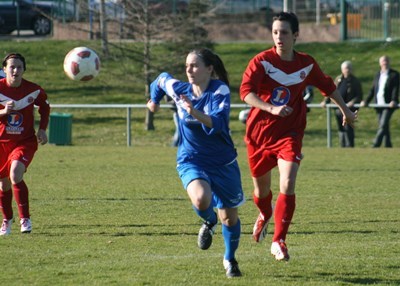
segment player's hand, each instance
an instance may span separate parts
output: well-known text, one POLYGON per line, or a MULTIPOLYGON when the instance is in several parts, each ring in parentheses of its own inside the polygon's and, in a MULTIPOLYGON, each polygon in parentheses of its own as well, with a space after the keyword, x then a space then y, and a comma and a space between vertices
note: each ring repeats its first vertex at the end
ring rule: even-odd
POLYGON ((155 103, 150 99, 147 103, 147 108, 152 112, 156 112, 158 111, 160 107, 159 105, 155 103))
POLYGON ((186 110, 188 114, 192 114, 192 113, 194 109, 193 104, 189 98, 185 95, 181 95, 180 97, 182 104, 181 106, 186 110))
POLYGON ((40 143, 42 145, 46 144, 48 142, 48 138, 45 130, 41 129, 40 128, 37 132, 37 139, 38 143, 40 143))
POLYGON ((286 117, 290 115, 293 111, 293 108, 289 107, 291 106, 284 105, 283 106, 275 107, 273 111, 273 114, 277 115, 281 117, 286 117))
POLYGON ((342 126, 348 125, 352 127, 353 128, 355 127, 355 123, 358 118, 358 111, 354 111, 356 112, 351 112, 347 115, 344 115, 343 117, 342 126))
POLYGON ((9 101, 7 102, 6 102, 4 110, 4 114, 10 114, 12 110, 13 110, 15 105, 14 101, 9 101))

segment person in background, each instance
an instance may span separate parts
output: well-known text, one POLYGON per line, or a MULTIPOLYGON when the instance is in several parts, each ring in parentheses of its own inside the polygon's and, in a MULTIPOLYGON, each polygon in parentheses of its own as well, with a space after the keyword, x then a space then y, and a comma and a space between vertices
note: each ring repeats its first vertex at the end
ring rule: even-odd
MULTIPOLYGON (((361 83, 358 78, 354 75, 352 63, 349 61, 344 61, 341 65, 341 74, 335 79, 335 83, 344 101, 353 113, 354 112, 359 109, 354 106, 361 102, 363 96, 361 83)), ((337 122, 339 138, 339 143, 341 147, 355 147, 355 134, 353 126, 348 125, 342 126, 343 119, 343 115, 339 109, 335 109, 335 114, 337 122)), ((330 103, 330 99, 326 98, 321 104, 325 109, 326 105, 330 103)))
POLYGON ((151 98, 147 105, 151 112, 156 112, 159 108, 160 100, 166 94, 175 100, 179 117, 178 121, 180 138, 177 151, 177 171, 191 201, 193 210, 204 221, 198 235, 198 245, 200 249, 205 250, 211 246, 219 216, 222 226, 222 233, 225 245, 223 264, 228 278, 242 276, 235 255, 239 245, 241 230, 241 224, 238 213, 238 209, 245 201, 241 184, 241 175, 237 160, 237 153, 230 135, 229 125, 230 103, 230 93, 228 75, 221 58, 208 49, 200 49, 189 52, 186 59, 186 74, 189 82, 179 81, 166 72, 160 74, 150 86, 150 94, 151 98), (214 209, 218 209, 218 217, 214 209))
POLYGON ((2 212, 3 219, 0 231, 0 235, 9 235, 11 231, 11 227, 13 219, 13 211, 12 206, 13 190, 19 213, 21 233, 30 233, 32 229, 29 206, 29 193, 23 177, 33 159, 34 155, 38 148, 38 143, 45 144, 48 142, 46 131, 48 125, 49 119, 50 108, 45 91, 38 85, 24 79, 23 76, 26 69, 25 57, 18 53, 10 53, 3 59, 2 66, 7 77, 0 79, 0 208, 2 212), (34 114, 35 110, 34 105, 39 107, 40 120, 38 131, 35 133, 34 124, 34 114))
POLYGON ((0 73, 0 79, 3 78, 7 77, 6 76, 3 70, 1 68, 0 73))
POLYGON ((375 107, 378 117, 378 128, 372 147, 376 148, 380 147, 383 140, 385 147, 390 148, 392 147, 390 128, 390 120, 399 103, 399 72, 390 67, 390 60, 388 56, 384 55, 379 58, 380 71, 375 76, 372 87, 365 101, 361 102, 360 106, 365 107, 373 100, 373 103, 380 105, 388 105, 388 107, 375 107))
POLYGON ((253 237, 256 242, 262 241, 265 237, 268 224, 274 212, 275 228, 270 251, 276 260, 286 261, 290 258, 286 242, 286 238, 294 213, 296 204, 295 185, 298 171, 302 157, 302 142, 306 125, 307 107, 303 97, 303 92, 308 84, 318 88, 323 96, 328 96, 337 104, 343 115, 343 124, 353 125, 357 117, 345 104, 332 79, 322 72, 317 62, 311 56, 294 50, 294 45, 299 34, 299 23, 297 17, 294 13, 282 12, 273 17, 272 36, 274 43, 274 47, 261 52, 251 59, 244 73, 240 89, 240 98, 252 107, 247 120, 245 140, 248 153, 248 161, 254 185, 253 200, 259 211, 258 217, 253 228, 253 237), (279 172, 279 186, 280 190, 274 210, 272 204, 273 194, 271 190, 272 171, 277 165, 279 172))

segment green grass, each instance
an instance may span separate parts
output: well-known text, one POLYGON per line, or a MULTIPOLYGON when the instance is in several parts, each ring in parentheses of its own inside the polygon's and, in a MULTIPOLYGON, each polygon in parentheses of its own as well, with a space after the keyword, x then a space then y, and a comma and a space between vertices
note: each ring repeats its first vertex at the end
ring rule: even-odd
MULTIPOLYGON (((258 245, 252 241, 251 232, 257 212, 251 200, 252 187, 243 146, 238 149, 244 189, 247 201, 240 210, 242 225, 242 238, 237 255, 244 277, 227 281, 222 268, 223 242, 219 226, 212 248, 207 251, 197 249, 196 240, 200 222, 194 213, 175 171, 175 149, 168 147, 138 147, 134 148, 101 146, 76 146, 64 147, 47 145, 41 147, 25 176, 30 192, 33 232, 29 235, 21 235, 15 222, 11 235, 0 239, 0 262, 4 267, 1 277, 2 285, 219 285, 356 285, 364 284, 385 285, 398 285, 400 281, 398 258, 400 253, 399 232, 399 199, 397 183, 400 169, 396 158, 400 157, 400 149, 348 149, 304 148, 305 158, 302 163, 297 183, 297 208, 287 241, 292 259, 287 263, 275 262, 268 252, 273 224, 269 227, 269 235, 265 242, 258 245)), ((273 173, 273 192, 276 199, 278 177, 273 173)))
MULTIPOLYGON (((232 137, 238 148, 244 188, 248 202, 240 209, 243 231, 238 257, 244 277, 237 280, 226 280, 222 268, 223 243, 219 229, 212 247, 209 251, 197 250, 196 239, 200 222, 193 212, 175 170, 175 149, 168 147, 174 129, 171 110, 164 109, 156 115, 156 130, 149 132, 144 130, 145 110, 132 110, 132 148, 126 148, 126 110, 82 109, 54 110, 73 114, 73 146, 42 145, 24 178, 30 188, 31 208, 34 230, 31 235, 19 235, 17 222, 10 237, 0 238, 0 262, 3 267, 1 285, 236 285, 344 285, 361 284, 400 285, 399 264, 399 207, 398 182, 400 148, 386 149, 368 149, 376 131, 376 119, 373 109, 361 109, 356 132, 356 149, 326 148, 326 115, 323 109, 312 109, 308 116, 308 124, 304 141, 304 158, 297 183, 297 209, 287 242, 292 256, 290 263, 275 263, 268 253, 269 241, 256 245, 251 239, 252 226, 258 213, 251 201, 252 186, 248 170, 243 140, 244 125, 237 121, 238 109, 232 109, 231 120, 232 137)), ((99 42, 71 41, 2 41, 0 54, 12 51, 22 52, 27 58, 27 78, 41 84, 48 93, 51 103, 144 103, 144 84, 141 78, 139 62, 122 59, 117 49, 113 59, 102 60, 102 70, 98 78, 90 82, 81 83, 68 80, 62 70, 63 57, 72 47, 85 45, 101 51, 99 42)), ((366 92, 378 67, 378 57, 385 53, 392 57, 394 68, 400 69, 397 61, 400 57, 399 42, 387 43, 352 43, 298 45, 297 49, 312 54, 329 75, 336 76, 342 61, 348 59, 352 60, 366 92)), ((242 73, 249 59, 270 44, 233 43, 217 45, 216 50, 224 60, 231 76, 233 103, 239 103, 238 90, 242 73)), ((400 147, 400 124, 397 111, 392 119, 393 146, 400 147)), ((273 192, 277 195, 277 174, 274 173, 273 192)), ((163 55, 161 45, 154 48, 159 59, 163 55)), ((317 92, 315 103, 323 99, 317 92)), ((337 140, 334 132, 333 143, 337 148, 337 140)))

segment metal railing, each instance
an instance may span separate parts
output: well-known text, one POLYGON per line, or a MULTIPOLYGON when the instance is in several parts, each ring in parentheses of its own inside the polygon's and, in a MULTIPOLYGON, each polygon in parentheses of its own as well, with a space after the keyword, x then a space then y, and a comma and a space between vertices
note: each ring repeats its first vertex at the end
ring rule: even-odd
MULTIPOLYGON (((131 140, 132 136, 131 131, 131 119, 132 109, 145 109, 147 108, 146 104, 51 104, 51 108, 79 109, 126 109, 126 126, 127 142, 127 146, 130 147, 131 145, 131 140)), ((332 148, 332 132, 331 123, 332 119, 331 110, 338 107, 334 104, 326 104, 327 132, 327 148, 332 148)), ((231 104, 231 108, 240 108, 244 109, 249 108, 249 105, 245 104, 231 104)), ((382 108, 389 107, 389 104, 382 105, 374 104, 369 104, 368 107, 374 108, 378 107, 382 108)), ((310 108, 324 108, 319 104, 306 104, 310 108)), ((171 104, 161 104, 159 108, 171 108, 171 104)), ((355 107, 360 107, 360 105, 356 103, 355 107)), ((397 106, 400 107, 400 104, 397 106)))

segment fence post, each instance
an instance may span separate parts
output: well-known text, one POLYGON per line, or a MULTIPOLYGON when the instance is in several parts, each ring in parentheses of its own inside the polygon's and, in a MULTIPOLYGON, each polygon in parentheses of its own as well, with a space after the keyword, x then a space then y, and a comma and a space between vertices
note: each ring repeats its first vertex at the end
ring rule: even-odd
POLYGON ((332 147, 332 143, 331 128, 331 109, 330 104, 327 104, 326 108, 327 116, 327 147, 330 148, 332 147))
POLYGON ((126 129, 127 135, 127 146, 130 147, 131 145, 131 107, 127 107, 127 131, 126 129))

